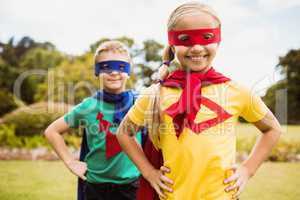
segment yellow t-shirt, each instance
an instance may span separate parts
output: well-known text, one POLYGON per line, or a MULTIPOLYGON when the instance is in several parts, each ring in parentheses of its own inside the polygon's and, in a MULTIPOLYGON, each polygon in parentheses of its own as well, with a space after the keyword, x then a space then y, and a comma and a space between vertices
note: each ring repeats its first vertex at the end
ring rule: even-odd
MULTIPOLYGON (((228 169, 235 164, 236 140, 235 129, 239 115, 250 122, 260 121, 266 114, 268 109, 259 97, 255 95, 248 89, 232 81, 226 83, 210 85, 202 88, 202 96, 214 102, 223 108, 223 109, 232 116, 222 122, 199 133, 195 133, 190 129, 185 127, 177 139, 171 117, 163 112, 162 119, 163 128, 160 129, 160 146, 163 155, 164 165, 171 169, 171 173, 165 174, 174 181, 173 189, 173 193, 167 193, 168 200, 227 200, 232 199, 232 193, 227 193, 223 190, 227 187, 223 183, 224 179, 228 177, 228 169)), ((145 112, 149 104, 151 91, 148 87, 140 96, 134 105, 128 113, 129 118, 136 124, 140 126, 145 125, 145 112)), ((182 90, 177 88, 162 87, 160 98, 160 107, 162 111, 179 100, 182 90)), ((199 123, 217 117, 216 113, 202 104, 197 114, 194 122, 199 123)))

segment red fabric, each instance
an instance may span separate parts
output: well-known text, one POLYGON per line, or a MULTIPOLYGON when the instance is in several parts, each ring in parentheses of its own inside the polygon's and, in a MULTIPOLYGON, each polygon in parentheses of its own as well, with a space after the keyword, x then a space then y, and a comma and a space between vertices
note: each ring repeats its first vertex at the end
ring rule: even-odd
MULTIPOLYGON (((201 88, 203 81, 207 84, 216 84, 223 83, 230 80, 230 79, 217 72, 211 67, 206 73, 202 74, 203 73, 193 72, 189 73, 181 70, 174 71, 162 84, 167 87, 178 87, 183 89, 182 93, 178 101, 170 106, 164 111, 173 118, 173 121, 177 137, 179 136, 184 126, 186 126, 196 133, 199 133, 231 117, 224 109, 214 102, 202 96, 201 95, 201 88), (195 117, 201 106, 201 103, 216 113, 218 117, 199 123, 194 123, 195 117)), ((147 139, 144 150, 146 156, 152 165, 158 170, 163 164, 163 159, 161 151, 156 150, 149 138, 147 139)), ((159 199, 158 195, 148 182, 142 177, 140 179, 140 186, 137 192, 137 200, 155 200, 159 199)))
POLYGON ((109 129, 112 125, 111 123, 103 119, 103 114, 100 112, 99 112, 96 118, 99 120, 99 132, 100 132, 104 131, 106 134, 106 159, 110 159, 112 157, 116 155, 122 151, 122 149, 118 142, 116 137, 109 129))
MULTIPOLYGON (((141 175, 139 182, 139 187, 137 191, 137 200, 159 200, 159 198, 155 191, 147 180, 142 176, 141 175)), ((163 164, 162 153, 156 149, 155 148, 152 143, 148 136, 148 138, 145 143, 144 150, 144 152, 147 158, 153 166, 157 169, 159 169, 163 164)))
POLYGON ((183 89, 182 93, 178 101, 167 108, 164 112, 173 118, 174 127, 176 132, 177 137, 181 133, 184 126, 195 129, 196 131, 193 132, 199 133, 204 130, 216 124, 216 122, 220 123, 230 116, 227 112, 215 103, 201 96, 201 90, 202 82, 209 84, 216 84, 223 83, 230 80, 230 79, 221 74, 217 72, 211 67, 206 73, 192 72, 188 73, 182 70, 177 70, 172 73, 163 83, 164 86, 171 87, 179 87, 183 89), (203 102, 205 102, 207 107, 215 112, 218 116, 216 119, 196 124, 194 122, 197 113, 200 109, 203 102), (195 127, 201 127, 205 126, 205 129, 201 128, 197 131, 195 127), (202 102, 203 98, 205 100, 202 102), (209 123, 209 126, 206 124, 209 123))
POLYGON ((213 43, 220 43, 221 39, 221 32, 220 28, 212 28, 208 29, 204 29, 184 30, 175 30, 177 31, 172 30, 168 32, 168 39, 169 45, 173 45, 178 46, 178 45, 187 46, 191 46, 197 44, 203 45, 207 45, 213 43), (208 37, 207 36, 208 32, 212 36, 208 37))
POLYGON ((208 108, 216 113, 217 115, 215 118, 209 119, 205 121, 198 123, 194 123, 194 121, 191 121, 187 124, 192 131, 199 134, 200 133, 205 130, 218 124, 221 123, 232 116, 232 115, 228 113, 220 106, 214 102, 207 98, 203 97, 200 97, 202 98, 198 100, 201 100, 200 104, 202 104, 206 106, 208 108))

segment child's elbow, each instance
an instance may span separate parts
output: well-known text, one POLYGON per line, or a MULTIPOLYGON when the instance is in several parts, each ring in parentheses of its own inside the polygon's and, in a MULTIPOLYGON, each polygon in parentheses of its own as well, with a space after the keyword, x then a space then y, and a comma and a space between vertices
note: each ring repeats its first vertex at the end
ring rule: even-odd
POLYGON ((47 139, 51 137, 52 134, 50 134, 54 131, 52 131, 50 126, 48 126, 43 133, 44 137, 48 138, 47 139))

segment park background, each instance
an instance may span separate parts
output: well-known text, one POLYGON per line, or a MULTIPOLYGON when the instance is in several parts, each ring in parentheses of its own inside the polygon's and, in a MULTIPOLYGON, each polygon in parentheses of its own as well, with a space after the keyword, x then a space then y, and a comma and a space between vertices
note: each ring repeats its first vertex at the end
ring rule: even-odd
MULTIPOLYGON (((52 151, 42 134, 46 126, 86 97, 91 95, 99 88, 99 84, 93 73, 93 53, 100 42, 112 39, 117 39, 125 43, 130 50, 134 63, 133 72, 127 87, 132 87, 139 91, 148 86, 155 77, 156 70, 161 63, 161 53, 166 41, 166 23, 169 14, 177 5, 185 1, 132 0, 88 1, 29 0, 25 1, 9 0, 1 0, 0 5, 0 179, 0 200, 27 200, 49 199, 54 200, 75 199, 76 179, 63 165, 52 151)), ((249 87, 254 93, 259 94, 282 123, 284 132, 279 142, 273 150, 267 161, 249 183, 241 198, 247 200, 294 200, 299 199, 300 171, 300 59, 300 0, 256 0, 252 1, 240 0, 207 0, 200 2, 208 3, 218 12, 222 21, 222 42, 214 64, 215 68, 233 79, 249 87)), ((240 162, 247 157, 259 133, 256 128, 246 123, 241 122, 237 128, 237 158, 240 162)), ((64 134, 71 151, 76 155, 80 144, 80 130, 64 134)))

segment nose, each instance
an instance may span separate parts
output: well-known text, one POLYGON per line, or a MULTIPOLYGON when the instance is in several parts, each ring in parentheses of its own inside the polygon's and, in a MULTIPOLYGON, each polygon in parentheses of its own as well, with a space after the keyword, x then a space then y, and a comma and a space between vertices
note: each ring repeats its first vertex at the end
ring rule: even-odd
POLYGON ((119 71, 115 70, 114 70, 109 74, 114 75, 118 75, 119 73, 119 71))
POLYGON ((191 51, 195 53, 198 52, 203 51, 204 50, 204 46, 203 46, 199 44, 196 44, 191 47, 191 51))

